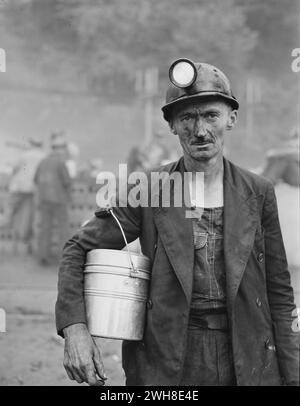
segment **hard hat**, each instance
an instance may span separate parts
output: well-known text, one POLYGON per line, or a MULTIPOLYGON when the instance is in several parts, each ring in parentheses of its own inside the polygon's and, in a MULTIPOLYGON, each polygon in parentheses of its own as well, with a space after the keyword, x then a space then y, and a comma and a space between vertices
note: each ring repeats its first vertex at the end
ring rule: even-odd
POLYGON ((171 117, 170 115, 174 107, 175 106, 187 100, 193 100, 201 98, 220 98, 227 102, 235 109, 239 109, 239 104, 232 92, 230 83, 228 78, 221 70, 214 66, 206 63, 195 63, 190 60, 185 58, 182 58, 175 61, 171 66, 169 72, 169 76, 171 83, 167 91, 166 98, 166 103, 162 108, 163 114, 166 121, 169 121, 171 117))

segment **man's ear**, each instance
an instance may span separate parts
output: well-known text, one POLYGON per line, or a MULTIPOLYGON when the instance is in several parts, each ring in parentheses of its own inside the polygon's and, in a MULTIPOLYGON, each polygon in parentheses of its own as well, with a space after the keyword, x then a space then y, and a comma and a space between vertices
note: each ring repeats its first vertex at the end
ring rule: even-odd
POLYGON ((175 135, 177 135, 177 133, 175 129, 173 121, 170 121, 169 124, 170 131, 175 135))
POLYGON ((227 123, 226 129, 228 130, 232 130, 236 124, 237 122, 237 110, 231 110, 229 113, 227 123))

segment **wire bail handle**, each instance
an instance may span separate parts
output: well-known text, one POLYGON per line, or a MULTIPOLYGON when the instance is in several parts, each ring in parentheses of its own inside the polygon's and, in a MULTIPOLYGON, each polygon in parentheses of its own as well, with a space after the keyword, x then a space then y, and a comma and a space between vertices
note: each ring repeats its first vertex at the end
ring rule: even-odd
POLYGON ((113 208, 107 208, 108 211, 113 217, 117 223, 121 231, 123 238, 124 239, 128 254, 131 267, 130 277, 136 277, 138 273, 138 271, 135 267, 133 263, 133 262, 128 244, 124 231, 117 217, 114 213, 112 209, 113 208))

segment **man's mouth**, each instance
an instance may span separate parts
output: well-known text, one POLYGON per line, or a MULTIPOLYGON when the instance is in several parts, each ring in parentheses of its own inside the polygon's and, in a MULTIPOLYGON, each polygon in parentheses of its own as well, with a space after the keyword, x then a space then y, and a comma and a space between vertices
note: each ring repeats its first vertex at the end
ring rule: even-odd
POLYGON ((203 148, 207 147, 211 144, 213 143, 210 141, 196 141, 198 142, 194 142, 192 143, 193 147, 195 144, 195 146, 203 148))

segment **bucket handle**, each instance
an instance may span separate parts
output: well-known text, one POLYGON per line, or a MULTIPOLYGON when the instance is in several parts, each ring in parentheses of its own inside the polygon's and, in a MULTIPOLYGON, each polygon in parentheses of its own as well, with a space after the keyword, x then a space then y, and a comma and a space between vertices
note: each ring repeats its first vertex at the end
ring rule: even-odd
POLYGON ((112 209, 113 208, 108 208, 108 211, 113 217, 117 223, 119 227, 122 234, 123 238, 125 242, 126 248, 128 253, 129 259, 131 265, 131 269, 130 276, 132 277, 136 277, 138 273, 138 271, 135 267, 133 263, 130 251, 126 237, 123 229, 117 217, 114 213, 112 209))

